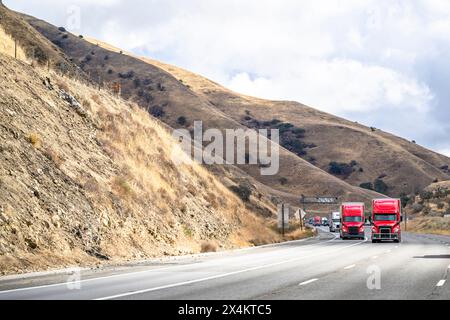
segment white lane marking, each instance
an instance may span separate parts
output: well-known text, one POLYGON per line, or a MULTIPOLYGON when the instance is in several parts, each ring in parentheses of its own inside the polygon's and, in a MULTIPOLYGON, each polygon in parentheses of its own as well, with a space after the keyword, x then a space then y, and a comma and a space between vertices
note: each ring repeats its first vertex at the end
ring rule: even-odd
POLYGON ((354 264, 352 265, 350 265, 344 268, 346 270, 352 269, 353 268, 357 266, 354 264))
POLYGON ((377 256, 373 256, 372 259, 377 259, 379 257, 377 256))
MULTIPOLYGON (((127 276, 132 276, 147 273, 162 272, 166 271, 173 270, 191 265, 192 264, 184 264, 182 265, 166 267, 156 268, 149 270, 144 270, 135 272, 123 273, 107 276, 80 280, 76 283, 84 283, 96 281, 100 281, 115 278, 127 276)), ((61 286, 67 286, 67 281, 62 283, 58 283, 46 285, 37 286, 20 288, 2 291, 0 291, 0 295, 5 294, 16 292, 31 290, 43 289, 61 286)), ((239 249, 235 250, 236 252, 240 251, 256 249, 263 248, 272 245, 262 246, 256 247, 239 249)), ((323 243, 333 242, 339 237, 335 235, 335 238, 327 241, 323 243)), ((321 243, 313 243, 315 244, 306 245, 301 248, 308 247, 321 243)), ((309 239, 301 239, 303 240, 292 241, 293 243, 307 240, 309 239)), ((285 244, 291 242, 280 243, 278 247, 282 247, 284 243, 285 244)), ((231 253, 234 251, 229 251, 227 252, 221 252, 224 253, 231 253)), ((68 278, 72 274, 67 274, 68 278)), ((271 246, 277 247, 277 244, 271 246)))
MULTIPOLYGON (((148 272, 162 272, 168 270, 172 270, 178 266, 170 266, 172 267, 161 268, 157 268, 149 270, 138 271, 136 272, 124 273, 107 276, 87 279, 78 280, 77 283, 84 283, 89 282, 114 278, 123 276, 128 275, 126 276, 131 276, 140 274, 148 272)), ((31 287, 27 287, 8 290, 0 291, 0 295, 10 293, 31 290, 42 289, 55 287, 62 286, 67 286, 68 282, 58 283, 31 287)), ((68 274, 65 276, 69 277, 73 274, 68 274)))
POLYGON ((314 279, 313 279, 300 283, 299 286, 302 286, 307 285, 314 282, 318 281, 318 279, 316 278, 314 279))
MULTIPOLYGON (((163 286, 140 290, 127 292, 126 293, 109 296, 95 299, 96 300, 108 300, 146 293, 152 292, 165 289, 181 286, 209 281, 249 272, 263 269, 281 265, 301 260, 307 258, 324 255, 330 252, 326 252, 322 253, 308 256, 299 257, 292 259, 270 264, 255 267, 236 271, 232 272, 209 277, 192 280, 163 286)), ((348 246, 333 250, 333 252, 339 251, 359 245, 368 241, 362 241, 348 246)))
POLYGON ((440 280, 437 284, 436 286, 439 287, 441 287, 445 284, 446 280, 440 280))

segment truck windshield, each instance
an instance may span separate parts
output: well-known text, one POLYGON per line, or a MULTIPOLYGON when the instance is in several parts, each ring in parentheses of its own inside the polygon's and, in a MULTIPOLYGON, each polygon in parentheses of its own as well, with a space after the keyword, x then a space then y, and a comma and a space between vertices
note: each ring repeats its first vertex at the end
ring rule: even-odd
POLYGON ((374 221, 396 221, 397 219, 397 218, 396 214, 375 214, 374 217, 374 221))
POLYGON ((362 217, 360 216, 346 216, 345 218, 344 216, 344 221, 347 222, 362 222, 362 217))

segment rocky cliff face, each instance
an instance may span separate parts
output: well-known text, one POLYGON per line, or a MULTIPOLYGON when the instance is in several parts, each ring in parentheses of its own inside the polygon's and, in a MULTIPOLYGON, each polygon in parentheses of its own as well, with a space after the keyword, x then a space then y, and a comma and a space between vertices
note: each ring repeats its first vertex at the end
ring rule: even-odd
POLYGON ((205 240, 220 249, 250 245, 256 237, 265 242, 279 241, 279 237, 267 226, 269 222, 253 214, 240 200, 204 169, 194 163, 177 166, 171 160, 173 150, 176 146, 168 131, 138 107, 113 97, 107 92, 36 67, 0 54, 0 191, 0 269, 2 273, 18 272, 74 265, 83 265, 139 259, 163 255, 199 252, 205 240))

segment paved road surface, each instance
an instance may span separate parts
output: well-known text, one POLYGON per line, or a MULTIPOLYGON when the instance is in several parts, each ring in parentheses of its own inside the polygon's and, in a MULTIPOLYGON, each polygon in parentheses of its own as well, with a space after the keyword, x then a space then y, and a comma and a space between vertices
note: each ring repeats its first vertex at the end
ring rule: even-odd
POLYGON ((153 264, 110 270, 82 271, 79 283, 69 281, 77 279, 76 275, 69 278, 66 274, 29 277, 22 279, 0 279, 0 299, 207 299, 394 299, 450 299, 450 285, 448 277, 450 270, 450 237, 404 234, 402 244, 389 243, 373 244, 369 241, 342 241, 324 228, 319 230, 318 238, 272 246, 164 261, 160 264, 153 264))

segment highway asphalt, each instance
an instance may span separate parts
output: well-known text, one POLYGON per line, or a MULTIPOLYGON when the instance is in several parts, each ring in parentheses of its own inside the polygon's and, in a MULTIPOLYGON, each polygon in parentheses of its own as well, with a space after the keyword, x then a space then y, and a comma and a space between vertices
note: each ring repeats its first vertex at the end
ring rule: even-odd
MULTIPOLYGON (((282 244, 220 253, 162 260, 158 263, 150 263, 113 269, 87 270, 69 274, 64 273, 0 278, 0 300, 58 299, 98 299, 102 300, 129 299, 219 300, 228 299, 235 300, 246 299, 264 300, 279 299, 342 299, 346 300, 371 299, 450 299, 450 285, 448 277, 450 270, 450 237, 404 233, 402 244, 388 243, 373 244, 367 240, 340 240, 337 234, 328 233, 326 228, 319 228, 319 236, 315 238, 282 244)), ((369 238, 369 227, 365 233, 369 238)))

